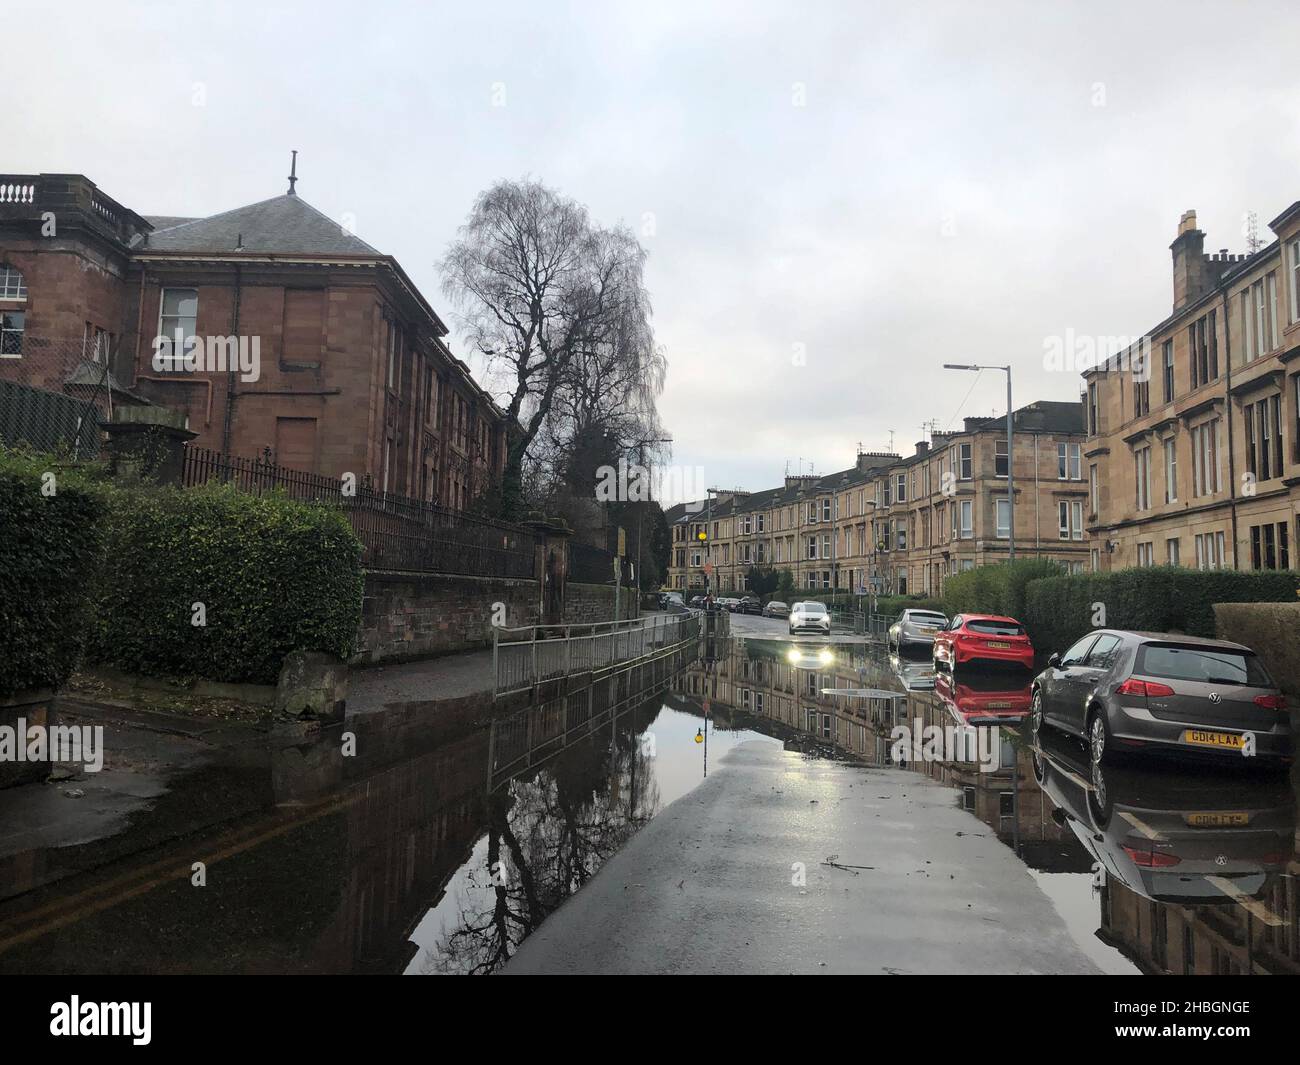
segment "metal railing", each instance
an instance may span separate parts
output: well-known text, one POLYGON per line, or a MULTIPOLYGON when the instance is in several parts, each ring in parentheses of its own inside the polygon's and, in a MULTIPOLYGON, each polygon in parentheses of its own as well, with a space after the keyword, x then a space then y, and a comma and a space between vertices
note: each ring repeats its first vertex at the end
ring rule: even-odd
POLYGON ((479 576, 535 578, 537 534, 528 528, 447 509, 430 502, 374 490, 363 483, 345 486, 343 480, 275 465, 269 454, 263 458, 237 457, 190 445, 184 452, 182 483, 188 487, 215 482, 228 483, 255 495, 280 489, 295 499, 337 506, 344 512, 363 546, 363 565, 372 570, 451 573, 479 576))
POLYGON ((542 682, 584 672, 593 672, 632 661, 690 640, 698 640, 701 632, 701 612, 693 611, 687 614, 651 615, 636 619, 573 625, 544 625, 494 629, 493 652, 494 697, 528 689, 542 682))

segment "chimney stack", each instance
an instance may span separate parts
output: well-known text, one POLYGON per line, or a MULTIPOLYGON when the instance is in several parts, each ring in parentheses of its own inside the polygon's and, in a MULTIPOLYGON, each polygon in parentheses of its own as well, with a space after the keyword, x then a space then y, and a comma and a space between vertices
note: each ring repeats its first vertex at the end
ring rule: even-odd
POLYGON ((1197 228, 1196 211, 1188 210, 1181 216, 1176 237, 1170 247, 1172 255, 1174 300, 1172 309, 1177 312, 1209 291, 1213 281, 1204 253, 1205 234, 1197 228))

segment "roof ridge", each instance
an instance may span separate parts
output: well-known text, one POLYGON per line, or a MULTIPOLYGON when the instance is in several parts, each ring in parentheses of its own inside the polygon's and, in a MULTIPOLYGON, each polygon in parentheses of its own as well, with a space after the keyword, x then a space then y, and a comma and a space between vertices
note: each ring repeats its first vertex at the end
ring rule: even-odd
POLYGON ((169 233, 177 229, 203 222, 211 221, 236 212, 263 205, 282 198, 288 198, 288 194, 282 194, 260 201, 243 205, 210 215, 191 219, 177 225, 154 230, 153 234, 169 233))

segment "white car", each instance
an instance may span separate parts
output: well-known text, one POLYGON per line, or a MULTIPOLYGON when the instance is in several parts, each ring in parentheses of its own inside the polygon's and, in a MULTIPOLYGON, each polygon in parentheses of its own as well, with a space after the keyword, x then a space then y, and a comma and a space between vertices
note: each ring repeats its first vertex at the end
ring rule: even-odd
POLYGON ((793 635, 800 631, 814 631, 829 636, 831 629, 831 621, 829 613, 824 605, 818 602, 798 602, 791 607, 789 617, 789 633, 793 635))
POLYGON ((920 646, 932 648, 935 634, 947 625, 948 619, 944 614, 935 611, 920 609, 906 609, 888 630, 886 636, 887 649, 901 653, 909 647, 920 646))

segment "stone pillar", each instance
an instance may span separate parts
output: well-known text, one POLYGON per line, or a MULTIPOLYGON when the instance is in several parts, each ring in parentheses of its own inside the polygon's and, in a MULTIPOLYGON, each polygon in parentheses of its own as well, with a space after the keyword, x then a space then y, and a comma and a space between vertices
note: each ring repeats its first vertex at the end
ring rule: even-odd
POLYGON ((184 446, 198 434, 185 427, 185 413, 162 406, 145 406, 120 406, 114 409, 112 420, 104 425, 106 443, 111 469, 116 476, 128 479, 148 478, 160 484, 179 484, 182 478, 184 446))
POLYGON ((539 613, 543 624, 558 624, 563 621, 568 569, 568 543, 573 531, 561 520, 538 518, 528 520, 522 523, 535 532, 537 540, 537 571, 539 579, 539 613))

